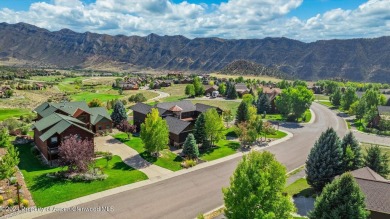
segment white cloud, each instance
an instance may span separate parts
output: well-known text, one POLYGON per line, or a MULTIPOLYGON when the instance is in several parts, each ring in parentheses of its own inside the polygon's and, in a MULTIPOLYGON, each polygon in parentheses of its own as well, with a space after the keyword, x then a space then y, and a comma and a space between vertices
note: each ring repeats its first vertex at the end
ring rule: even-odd
POLYGON ((242 38, 287 37, 300 40, 309 41, 320 39, 362 37, 373 37, 390 34, 390 0, 370 0, 353 10, 334 9, 310 18, 306 20, 302 20, 296 17, 287 17, 290 12, 301 5, 303 0, 230 0, 225 3, 209 5, 203 4, 193 4, 185 1, 177 4, 169 0, 97 0, 93 3, 86 4, 78 0, 53 0, 52 3, 39 2, 31 4, 29 11, 14 11, 6 8, 0 9, 0 21, 12 23, 23 22, 29 23, 52 30, 67 28, 81 32, 89 31, 109 34, 146 35, 152 32, 162 35, 173 35, 180 34, 189 37, 201 37, 214 36, 226 38, 242 38))

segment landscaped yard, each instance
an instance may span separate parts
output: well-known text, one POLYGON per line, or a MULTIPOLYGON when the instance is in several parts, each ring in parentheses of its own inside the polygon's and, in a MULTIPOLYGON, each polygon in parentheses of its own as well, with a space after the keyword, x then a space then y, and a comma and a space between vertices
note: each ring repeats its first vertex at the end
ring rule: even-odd
POLYGON ((237 148, 238 150, 240 147, 240 143, 238 142, 226 140, 221 140, 215 144, 217 146, 204 152, 200 151, 200 156, 199 158, 206 161, 210 161, 214 160, 227 156, 231 155, 237 152, 237 148))
POLYGON ((334 107, 330 101, 318 101, 317 103, 321 104, 322 105, 326 106, 330 108, 333 108, 334 107))
POLYGON ((315 100, 322 100, 329 101, 329 96, 328 96, 321 94, 314 94, 315 100))
POLYGON ((237 111, 238 105, 239 107, 240 102, 232 101, 213 100, 212 100, 192 100, 190 101, 194 104, 199 103, 208 105, 218 107, 225 111, 226 110, 231 110, 233 115, 235 115, 237 111))
MULTIPOLYGON (((266 114, 266 115, 265 119, 267 120, 274 121, 278 121, 282 122, 286 121, 286 118, 282 116, 284 115, 278 114, 266 114)), ((305 120, 306 121, 302 121, 302 118, 298 118, 298 122, 303 122, 303 123, 311 121, 310 120, 312 116, 311 113, 312 112, 308 109, 307 109, 304 114, 305 120)))
POLYGON ((39 81, 48 82, 54 82, 55 80, 60 78, 60 79, 65 77, 61 75, 60 75, 56 76, 35 76, 31 77, 31 80, 39 81))
MULTIPOLYGON (((384 153, 386 153, 390 160, 390 147, 388 146, 380 146, 382 145, 379 146, 381 151, 384 153)), ((364 155, 368 154, 366 152, 366 150, 370 147, 374 145, 367 143, 363 143, 362 142, 361 147, 363 149, 363 153, 364 155)))
POLYGON ((287 136, 287 133, 277 130, 275 133, 275 134, 272 135, 272 134, 267 135, 267 138, 279 139, 284 137, 287 136))
POLYGON ((312 197, 315 193, 315 192, 308 183, 307 184, 306 178, 303 178, 299 179, 290 185, 285 188, 285 192, 286 192, 291 196, 297 196, 312 197))
POLYGON ((52 168, 42 165, 38 159, 31 153, 32 146, 28 145, 16 146, 19 150, 21 163, 20 161, 19 167, 25 179, 27 185, 37 206, 42 207, 49 206, 94 193, 124 185, 144 180, 148 178, 145 174, 126 165, 119 156, 114 156, 106 168, 106 159, 98 159, 96 162, 96 166, 103 168, 104 173, 108 175, 107 179, 102 181, 82 182, 76 182, 57 179, 47 177, 46 174, 56 172, 61 170, 61 168, 52 168))
POLYGON ((0 108, 0 121, 13 117, 20 117, 22 115, 30 114, 31 112, 30 110, 24 109, 16 109, 0 108))
POLYGON ((173 153, 168 149, 164 149, 164 150, 160 152, 160 156, 157 158, 150 155, 144 148, 144 144, 141 139, 142 138, 137 137, 133 137, 132 136, 130 140, 127 139, 127 135, 124 133, 120 133, 113 136, 115 138, 127 145, 135 150, 139 153, 141 157, 149 162, 162 167, 170 170, 175 171, 182 169, 181 164, 183 160, 180 156, 178 156, 174 153, 173 153))

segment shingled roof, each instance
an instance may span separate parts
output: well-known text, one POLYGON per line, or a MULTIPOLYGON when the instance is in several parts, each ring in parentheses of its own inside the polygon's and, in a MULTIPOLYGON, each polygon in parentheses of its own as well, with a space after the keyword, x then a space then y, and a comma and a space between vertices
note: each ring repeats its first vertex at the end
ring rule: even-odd
POLYGON ((379 212, 387 214, 390 214, 390 182, 368 167, 365 167, 351 172, 355 179, 365 196, 366 208, 371 211, 379 212))
POLYGON ((169 127, 169 132, 173 133, 174 134, 178 135, 182 132, 189 126, 192 124, 189 122, 184 121, 176 118, 174 117, 168 116, 164 119, 166 120, 169 127))
POLYGON ((181 111, 184 112, 196 111, 196 109, 194 105, 191 101, 187 100, 183 100, 181 101, 171 102, 159 103, 155 106, 158 108, 160 108, 166 110, 171 110, 169 109, 176 105, 184 110, 181 111))

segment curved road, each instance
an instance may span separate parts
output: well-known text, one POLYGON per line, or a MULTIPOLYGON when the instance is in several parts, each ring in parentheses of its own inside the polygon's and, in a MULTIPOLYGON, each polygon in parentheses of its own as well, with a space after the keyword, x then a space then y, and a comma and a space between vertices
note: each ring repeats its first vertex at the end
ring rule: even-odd
MULTIPOLYGON (((114 212, 75 212, 57 213, 46 215, 40 218, 92 218, 96 219, 101 218, 194 218, 200 213, 207 212, 214 208, 222 205, 223 203, 221 188, 227 186, 229 182, 229 178, 232 174, 241 157, 181 175, 138 188, 120 193, 82 204, 78 207, 114 206, 114 212)), ((275 154, 277 159, 285 165, 289 171, 303 165, 309 152, 315 141, 323 131, 329 127, 333 127, 341 137, 348 131, 344 120, 325 107, 313 102, 312 109, 316 115, 315 121, 311 124, 304 125, 294 124, 281 124, 282 128, 294 134, 294 137, 282 143, 273 146, 265 149, 275 154)))

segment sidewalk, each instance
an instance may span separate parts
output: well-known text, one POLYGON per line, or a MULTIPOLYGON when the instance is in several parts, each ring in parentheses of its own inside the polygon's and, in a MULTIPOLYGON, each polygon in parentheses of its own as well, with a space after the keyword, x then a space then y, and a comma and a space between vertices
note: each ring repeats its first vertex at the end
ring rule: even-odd
POLYGON ((102 137, 96 137, 95 140, 96 146, 95 150, 97 151, 110 152, 114 155, 120 156, 124 162, 129 166, 141 171, 147 175, 149 179, 154 178, 159 178, 164 175, 171 174, 173 171, 166 169, 150 163, 142 158, 138 153, 138 152, 116 139, 109 135, 102 137))

